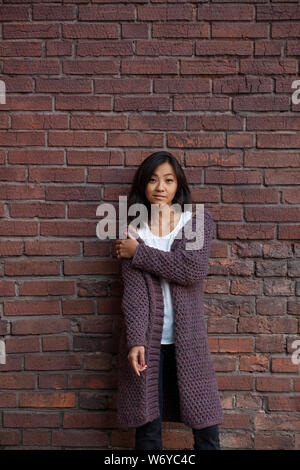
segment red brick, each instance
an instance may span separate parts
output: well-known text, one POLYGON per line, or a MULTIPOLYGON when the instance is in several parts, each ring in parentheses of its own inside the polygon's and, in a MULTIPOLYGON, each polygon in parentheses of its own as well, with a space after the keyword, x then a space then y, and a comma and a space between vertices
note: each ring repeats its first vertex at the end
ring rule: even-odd
POLYGON ((160 58, 154 59, 144 59, 139 58, 134 60, 130 59, 122 59, 122 73, 126 74, 143 75, 156 74, 154 75, 167 73, 170 74, 177 74, 177 59, 164 59, 160 58))
POLYGON ((37 355, 27 356, 25 359, 25 370, 63 370, 80 369, 80 358, 79 354, 52 355, 50 354, 46 355, 46 354, 41 355, 35 354, 37 355))
MULTIPOLYGON (((299 148, 300 142, 300 134, 287 134, 281 133, 283 134, 257 134, 257 147, 260 148, 299 148)), ((281 174, 281 172, 278 173, 281 174)))
POLYGON ((289 435, 278 435, 272 434, 272 436, 268 435, 264 435, 261 433, 257 433, 255 437, 255 449, 258 450, 294 450, 294 440, 293 436, 289 435))
POLYGON ((66 319, 56 318, 51 318, 51 322, 47 319, 30 319, 20 320, 18 319, 13 321, 11 326, 13 335, 25 335, 48 334, 55 334, 70 331, 70 320, 66 319))
POLYGON ((24 446, 40 446, 38 447, 48 446, 50 443, 49 438, 50 436, 48 431, 46 430, 43 431, 39 430, 34 430, 24 429, 22 435, 23 433, 23 442, 22 442, 24 446))
POLYGON ((6 74, 41 74, 46 74, 55 75, 59 74, 59 61, 56 59, 39 59, 22 61, 15 59, 7 59, 4 61, 3 72, 6 74))
POLYGON ((211 55, 215 56, 220 55, 239 55, 243 56, 252 54, 252 45, 250 41, 240 40, 231 41, 211 40, 207 41, 204 40, 200 41, 196 41, 196 46, 195 55, 211 55))
POLYGON ((38 378, 38 385, 39 389, 65 389, 66 382, 64 373, 58 374, 54 374, 46 372, 45 374, 41 373, 39 373, 38 378))
POLYGON ((152 147, 161 146, 163 141, 163 133, 137 133, 139 132, 133 133, 134 132, 128 133, 122 133, 114 132, 108 135, 108 145, 115 147, 115 146, 120 147, 136 147, 145 146, 152 147))
MULTIPOLYGON (((298 154, 280 151, 274 151, 270 152, 266 151, 253 151, 245 150, 245 166, 250 167, 263 167, 270 168, 274 167, 278 168, 285 167, 299 167, 300 163, 300 157, 298 154)), ((259 118, 257 118, 258 122, 259 124, 259 118)))
POLYGON ((46 21, 55 20, 63 21, 68 20, 75 20, 76 16, 75 6, 69 5, 60 6, 56 5, 50 5, 52 6, 44 5, 33 5, 33 10, 32 15, 34 20, 48 20, 46 21))
POLYGON ((70 431, 65 430, 61 431, 53 431, 52 436, 52 446, 61 446, 65 448, 65 446, 70 447, 76 447, 77 449, 83 447, 91 447, 91 446, 96 448, 103 447, 103 449, 107 449, 107 434, 103 431, 92 430, 82 431, 70 431))
POLYGON ((299 368, 298 364, 293 364, 292 359, 292 357, 276 357, 278 358, 273 357, 272 359, 271 366, 271 371, 277 373, 275 372, 284 373, 297 373, 299 369, 299 368))
POLYGON ((223 147, 224 143, 224 134, 220 133, 208 133, 204 134, 196 133, 183 134, 177 133, 168 133, 168 143, 170 147, 178 147, 180 148, 185 147, 190 148, 190 147, 194 148, 196 147, 200 148, 207 147, 223 147))
POLYGON ((193 19, 193 9, 192 5, 169 5, 165 6, 155 5, 137 5, 137 19, 140 21, 151 21, 155 20, 166 21, 186 20, 188 21, 193 19))
POLYGON ((170 41, 158 40, 154 41, 148 40, 144 41, 140 40, 141 41, 136 41, 136 55, 146 56, 192 56, 193 52, 193 45, 192 41, 170 41))
POLYGON ((277 203, 279 196, 277 189, 266 188, 262 188, 258 189, 249 187, 245 188, 233 187, 235 188, 225 187, 223 189, 223 202, 228 203, 259 203, 264 204, 277 203))
POLYGON ((280 335, 276 334, 276 335, 269 333, 271 334, 261 335, 261 334, 255 338, 255 351, 262 352, 276 352, 280 353, 285 351, 285 341, 283 335, 280 335))
MULTIPOLYGON (((290 98, 287 96, 246 96, 242 95, 233 97, 233 111, 253 111, 255 112, 260 111, 288 111, 290 107, 290 98)), ((257 134, 257 138, 261 138, 261 134, 257 134)), ((268 137, 272 138, 274 135, 268 137)), ((258 144, 257 147, 261 147, 258 144)))
POLYGON ((300 221, 300 208, 283 206, 284 207, 263 207, 254 206, 245 208, 245 220, 249 221, 264 222, 289 222, 300 221))
POLYGON ((17 406, 17 393, 13 392, 1 392, 0 395, 0 408, 16 408, 17 406))
POLYGON ((271 411, 300 411, 300 397, 298 396, 290 397, 282 395, 268 396, 268 409, 271 411))
MULTIPOLYGON (((127 38, 147 38, 148 36, 148 30, 150 25, 141 23, 131 24, 133 23, 125 23, 121 25, 122 31, 122 37, 127 38)), ((117 35, 118 37, 118 33, 117 31, 117 35)))
POLYGON ((63 428, 78 428, 83 429, 94 428, 98 429, 113 428, 117 427, 116 424, 116 418, 115 413, 110 412, 102 413, 86 413, 82 412, 78 413, 74 412, 69 412, 64 414, 63 428))
POLYGON ((39 339, 36 337, 22 337, 18 338, 12 337, 8 337, 5 341, 7 354, 22 352, 40 352, 40 346, 39 339))
POLYGON ((82 373, 80 374, 69 374, 68 379, 68 389, 99 389, 106 388, 110 389, 117 385, 117 377, 111 375, 103 374, 86 374, 82 373))
POLYGON ((275 226, 271 224, 252 224, 248 223, 246 226, 243 224, 228 224, 228 225, 224 223, 218 227, 218 235, 220 239, 270 239, 274 240, 274 232, 275 226))
POLYGON ((20 435, 19 431, 9 430, 0 430, 0 445, 3 446, 11 446, 9 445, 15 446, 19 444, 20 440, 20 435))
POLYGON ((221 430, 223 428, 228 429, 232 428, 235 429, 249 429, 250 427, 250 418, 248 415, 244 414, 239 414, 225 413, 223 421, 220 427, 221 430))
POLYGON ((226 23, 226 22, 219 21, 219 22, 212 23, 212 38, 220 37, 227 38, 266 38, 268 35, 268 31, 267 24, 263 24, 246 22, 230 22, 226 23))
POLYGON ((265 356, 256 355, 254 356, 240 356, 240 363, 239 368, 241 371, 256 372, 264 372, 269 370, 269 359, 265 356))
POLYGON ((251 449, 252 447, 252 441, 250 435, 246 434, 242 434, 238 432, 234 433, 226 430, 226 434, 220 433, 220 442, 221 448, 238 449, 251 449))
POLYGON ((282 41, 276 40, 256 40, 254 43, 254 55, 257 56, 272 56, 276 55, 280 56, 281 55, 282 47, 282 41))
POLYGON ((0 295, 3 296, 8 297, 13 296, 11 297, 15 296, 15 289, 14 282, 4 281, 0 281, 0 295))
POLYGON ((276 22, 272 23, 271 28, 271 37, 274 38, 286 38, 293 37, 298 38, 299 36, 299 26, 300 28, 299 22, 294 22, 290 20, 291 21, 280 22, 276 22))
MULTIPOLYGON (((272 92, 272 82, 271 78, 267 77, 258 77, 260 78, 248 76, 246 77, 234 77, 226 78, 228 77, 217 78, 213 80, 213 89, 214 93, 261 93, 272 92)), ((255 99, 255 96, 250 97, 255 99)))
POLYGON ((72 54, 72 43, 67 41, 49 41, 47 42, 46 43, 46 56, 71 56, 72 54))
POLYGON ((34 281, 25 281, 20 285, 19 292, 20 296, 25 295, 43 295, 47 296, 56 295, 74 295, 75 289, 74 281, 40 281, 42 282, 34 281))
POLYGON ((26 393, 20 393, 20 402, 19 406, 29 408, 73 408, 75 405, 75 393, 58 393, 53 392, 49 393, 44 392, 42 393, 36 392, 26 393))
POLYGON ((0 53, 2 57, 20 57, 18 56, 27 57, 42 57, 42 44, 35 42, 20 42, 0 41, 0 53))
POLYGON ((252 395, 251 391, 250 393, 246 393, 236 394, 236 408, 238 408, 246 411, 247 410, 254 410, 259 411, 262 407, 263 398, 254 393, 252 395))
POLYGON ((229 99, 226 97, 194 97, 190 99, 188 95, 186 96, 176 96, 174 99, 174 109, 179 111, 188 110, 198 110, 196 111, 211 110, 224 111, 229 110, 230 105, 229 104, 229 99))
POLYGON ((297 333, 297 321, 295 318, 277 317, 267 317, 259 316, 261 317, 244 318, 240 318, 238 327, 238 331, 242 333, 297 333))
POLYGON ((254 11, 254 7, 250 5, 242 5, 235 4, 231 5, 199 5, 197 11, 197 20, 219 20, 223 21, 246 20, 253 20, 255 12, 254 11))
POLYGON ((170 25, 166 22, 162 23, 153 23, 152 28, 152 37, 154 38, 158 37, 169 38, 205 38, 209 38, 209 24, 206 22, 194 22, 196 23, 188 22, 177 22, 173 21, 170 25))
POLYGON ((238 64, 235 59, 231 59, 223 58, 217 61, 214 59, 207 58, 209 59, 204 59, 182 60, 181 63, 181 73, 186 75, 187 74, 206 74, 204 75, 211 74, 215 75, 218 74, 234 74, 238 73, 238 64))
POLYGON ((290 392, 291 388, 291 380, 287 378, 275 377, 270 377, 257 377, 256 380, 256 389, 257 391, 268 392, 290 392))
POLYGON ((240 375, 235 375, 229 374, 231 375, 217 375, 218 388, 221 390, 252 390, 254 385, 254 378, 250 376, 240 375))
POLYGON ((5 373, 1 370, 0 379, 0 387, 2 390, 9 389, 13 390, 24 389, 34 389, 35 385, 34 380, 34 375, 29 373, 16 374, 12 373, 5 373))
POLYGON ((293 74, 297 73, 297 63, 296 59, 241 59, 240 63, 240 67, 241 73, 246 74, 253 74, 257 75, 264 74, 262 75, 273 74, 293 74))
MULTIPOLYGON (((48 23, 39 23, 37 22, 33 23, 13 23, 3 24, 3 39, 28 39, 32 38, 36 39, 41 38, 59 38, 59 24, 48 23)), ((15 14, 12 9, 10 13, 15 14)), ((19 9, 19 5, 17 8, 19 9)))
POLYGON ((44 427, 49 428, 56 428, 59 426, 59 422, 60 414, 52 412, 51 413, 34 411, 27 412, 25 411, 15 412, 9 411, 11 412, 3 412, 3 427, 24 428, 40 428, 44 427))
POLYGON ((269 431, 294 431, 300 429, 300 424, 298 416, 294 415, 290 415, 285 413, 279 413, 273 414, 267 413, 258 413, 254 418, 255 431, 260 431, 264 430, 269 431))
MULTIPOLYGON (((109 56, 114 55, 125 56, 129 56, 134 53, 133 44, 131 41, 126 41, 124 40, 120 41, 114 40, 116 41, 104 41, 92 42, 94 41, 84 42, 82 41, 78 43, 77 50, 77 56, 109 56)), ((149 54, 141 54, 144 55, 151 55, 149 54)), ((161 55, 166 55, 162 53, 161 55)))
POLYGON ((10 21, 16 21, 29 20, 30 16, 29 17, 30 14, 28 6, 10 6, 2 5, 4 6, 0 6, 0 15, 1 19, 3 22, 10 21))
POLYGON ((295 20, 300 19, 300 9, 299 5, 286 5, 283 3, 279 5, 267 5, 269 6, 261 5, 257 5, 256 9, 257 15, 257 20, 289 20, 293 19, 295 20))
POLYGON ((135 20, 135 5, 95 5, 91 6, 87 5, 80 5, 78 8, 78 20, 93 21, 99 20, 102 21, 113 21, 124 20, 126 21, 135 20))
POLYGON ((241 133, 237 133, 231 134, 227 133, 227 147, 232 148, 240 148, 253 147, 254 145, 254 134, 241 133))
MULTIPOLYGON (((93 60, 81 59, 83 60, 78 59, 74 60, 65 60, 62 65, 63 73, 68 74, 88 74, 86 73, 95 74, 113 74, 118 73, 119 68, 118 61, 114 59, 93 60)), ((107 108, 107 103, 111 101, 109 97, 101 97, 101 100, 98 101, 95 96, 87 97, 79 96, 77 100, 77 104, 73 99, 73 104, 78 106, 79 104, 85 111, 89 106, 89 109, 105 109, 102 107, 106 106, 107 108)), ((61 105, 63 106, 65 99, 61 100, 59 96, 56 98, 56 102, 62 103, 61 105)), ((71 102, 66 104, 70 106, 71 102)))
POLYGON ((83 38, 86 39, 119 39, 119 31, 118 24, 108 23, 109 24, 102 23, 98 24, 89 22, 85 23, 70 23, 62 24, 62 33, 64 38, 79 39, 83 38))
POLYGON ((69 350, 69 340, 68 336, 47 336, 43 338, 42 339, 42 347, 43 351, 58 351, 69 350))
POLYGON ((57 315, 60 313, 59 306, 59 300, 50 300, 34 301, 24 300, 22 301, 16 301, 4 302, 4 315, 9 316, 34 315, 57 315))

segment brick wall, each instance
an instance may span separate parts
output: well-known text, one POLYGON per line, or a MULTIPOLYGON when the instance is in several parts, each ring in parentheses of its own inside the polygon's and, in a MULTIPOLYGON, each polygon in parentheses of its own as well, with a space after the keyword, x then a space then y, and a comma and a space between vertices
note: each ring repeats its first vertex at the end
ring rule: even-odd
MULTIPOLYGON (((0 213, 1 295, 0 338, 6 342, 7 363, 0 365, 0 447, 46 449, 133 448, 134 431, 120 432, 116 425, 117 357, 122 287, 119 275, 119 261, 113 257, 111 241, 100 242, 96 236, 96 207, 103 201, 117 205, 119 195, 127 195, 136 168, 147 155, 162 148, 171 151, 185 168, 194 202, 204 203, 215 216, 216 229, 205 292, 209 340, 225 414, 220 430, 223 449, 300 449, 300 367, 291 360, 294 339, 299 339, 300 283, 300 154, 300 105, 292 103, 292 81, 299 79, 300 27, 300 7, 297 1, 248 0, 236 2, 221 0, 169 3, 165 2, 106 3, 83 0, 27 3, 5 0, 0 7, 0 78, 6 84, 6 103, 0 105, 0 213)), ((183 425, 163 425, 164 448, 192 448, 192 431, 183 425)))

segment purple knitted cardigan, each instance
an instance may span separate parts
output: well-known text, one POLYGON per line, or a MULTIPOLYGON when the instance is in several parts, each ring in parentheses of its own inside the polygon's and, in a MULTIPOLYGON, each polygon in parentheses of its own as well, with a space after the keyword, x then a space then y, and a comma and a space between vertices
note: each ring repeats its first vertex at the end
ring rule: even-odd
MULTIPOLYGON (((121 258, 121 272, 124 290, 122 300, 122 320, 118 360, 118 394, 117 398, 118 418, 118 427, 126 429, 140 426, 159 417, 159 362, 164 313, 164 304, 160 278, 166 279, 170 284, 174 314, 174 334, 177 377, 177 382, 171 383, 167 370, 164 370, 163 391, 163 412, 162 421, 181 422, 194 429, 198 429, 222 423, 223 419, 223 411, 221 406, 215 373, 210 354, 203 310, 203 283, 207 274, 211 240, 214 232, 214 221, 209 211, 204 208, 204 244, 200 250, 187 250, 184 245, 193 241, 185 239, 183 226, 181 230, 181 239, 175 238, 169 252, 147 246, 141 237, 136 238, 139 244, 132 259, 121 258), (127 356, 130 348, 136 345, 145 345, 145 358, 148 368, 137 377, 129 363, 127 356)), ((192 224, 192 231, 196 230, 196 214, 185 223, 192 224)))

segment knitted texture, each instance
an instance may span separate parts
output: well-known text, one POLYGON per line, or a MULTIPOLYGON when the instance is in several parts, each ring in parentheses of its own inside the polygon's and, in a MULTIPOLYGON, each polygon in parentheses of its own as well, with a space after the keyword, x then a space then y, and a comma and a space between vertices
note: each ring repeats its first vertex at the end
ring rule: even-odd
MULTIPOLYGON (((170 284, 174 313, 174 332, 177 380, 170 380, 167 369, 164 370, 163 387, 163 421, 171 421, 182 422, 195 429, 199 429, 221 423, 224 418, 219 396, 215 373, 210 353, 203 310, 203 283, 208 271, 208 266, 211 240, 214 232, 214 221, 209 211, 204 208, 204 244, 199 250, 186 250, 186 243, 192 242, 185 237, 184 227, 180 228, 181 238, 175 238, 169 253, 146 245, 140 237, 136 238, 139 244, 132 259, 121 258, 121 272, 124 288, 122 300, 123 321, 121 331, 118 361, 119 366, 118 373, 119 386, 117 403, 118 409, 118 424, 120 428, 138 427, 159 417, 159 403, 158 384, 160 351, 164 313, 164 304, 160 278, 166 279, 170 284), (131 367, 127 358, 130 347, 144 344, 147 369, 137 376, 131 367)), ((190 230, 196 231, 196 214, 184 225, 191 224, 190 230)))

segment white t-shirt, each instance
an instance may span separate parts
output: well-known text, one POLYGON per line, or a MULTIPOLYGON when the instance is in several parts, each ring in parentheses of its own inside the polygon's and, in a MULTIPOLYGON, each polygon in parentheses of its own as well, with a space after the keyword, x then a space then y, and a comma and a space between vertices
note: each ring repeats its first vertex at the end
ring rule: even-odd
MULTIPOLYGON (((177 233, 184 224, 191 218, 192 212, 190 211, 182 212, 180 220, 174 230, 164 237, 158 237, 152 233, 147 223, 141 228, 136 230, 140 237, 144 240, 145 244, 163 251, 169 251, 177 233)), ((174 343, 174 313, 170 288, 169 283, 164 278, 160 277, 164 301, 164 319, 162 336, 161 340, 161 344, 170 344, 174 343)))

